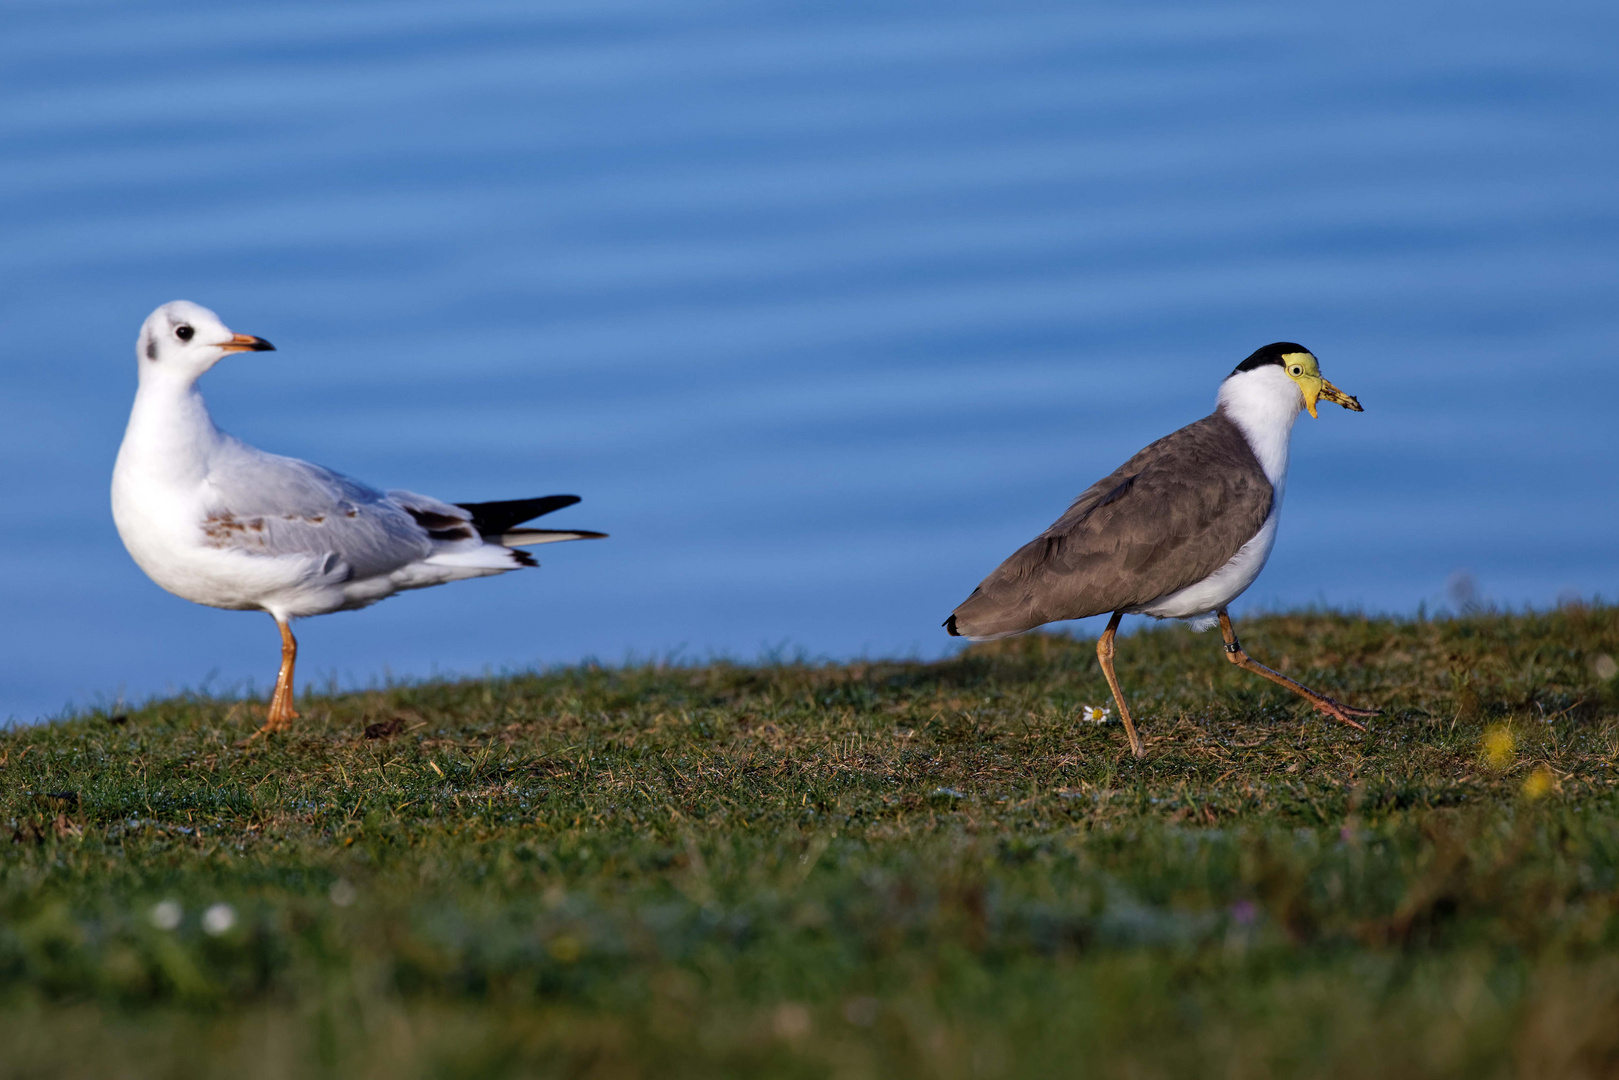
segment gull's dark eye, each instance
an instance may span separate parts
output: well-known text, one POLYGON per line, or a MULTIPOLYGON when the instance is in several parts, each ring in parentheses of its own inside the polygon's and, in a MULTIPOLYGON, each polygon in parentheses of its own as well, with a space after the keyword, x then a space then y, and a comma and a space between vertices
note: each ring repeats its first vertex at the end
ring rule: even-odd
POLYGON ((183 324, 175 328, 175 334, 180 340, 185 341, 191 340, 195 332, 192 326, 183 324))

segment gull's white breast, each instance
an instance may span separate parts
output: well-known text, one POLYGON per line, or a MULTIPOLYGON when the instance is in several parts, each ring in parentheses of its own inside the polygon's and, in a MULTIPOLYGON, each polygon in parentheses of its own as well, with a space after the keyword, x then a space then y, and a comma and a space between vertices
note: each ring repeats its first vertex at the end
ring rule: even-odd
POLYGON ((113 476, 112 508, 118 532, 134 561, 158 586, 185 599, 209 606, 239 610, 265 608, 267 602, 305 592, 329 593, 330 587, 321 580, 319 560, 308 554, 254 555, 218 545, 205 531, 207 486, 176 484, 148 475, 136 465, 127 466, 123 454, 113 476))
POLYGON ((279 600, 302 596, 306 603, 332 591, 316 557, 302 552, 265 557, 223 546, 206 531, 212 492, 212 463, 228 439, 213 426, 199 395, 160 385, 138 394, 114 470, 111 498, 113 515, 120 536, 136 564, 163 589, 196 603, 228 609, 263 609, 279 600))

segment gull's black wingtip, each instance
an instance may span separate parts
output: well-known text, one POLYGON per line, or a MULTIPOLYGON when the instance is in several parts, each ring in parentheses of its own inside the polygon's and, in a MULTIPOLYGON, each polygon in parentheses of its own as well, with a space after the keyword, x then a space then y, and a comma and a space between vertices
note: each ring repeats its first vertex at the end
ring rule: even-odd
POLYGON ((580 502, 580 496, 567 494, 525 499, 461 503, 455 504, 470 513, 474 528, 484 537, 497 536, 522 523, 580 502))
POLYGON ((962 636, 957 627, 956 616, 953 612, 942 624, 950 636, 962 636))

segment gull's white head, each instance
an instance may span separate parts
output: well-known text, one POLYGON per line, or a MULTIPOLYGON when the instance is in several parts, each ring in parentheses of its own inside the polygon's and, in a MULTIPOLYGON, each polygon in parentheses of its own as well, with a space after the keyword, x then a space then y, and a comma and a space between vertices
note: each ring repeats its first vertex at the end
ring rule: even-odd
POLYGON ((243 351, 273 351, 274 347, 267 341, 255 336, 232 333, 211 310, 187 301, 174 301, 157 308, 144 322, 137 343, 137 356, 142 380, 154 375, 192 382, 226 355, 243 351))

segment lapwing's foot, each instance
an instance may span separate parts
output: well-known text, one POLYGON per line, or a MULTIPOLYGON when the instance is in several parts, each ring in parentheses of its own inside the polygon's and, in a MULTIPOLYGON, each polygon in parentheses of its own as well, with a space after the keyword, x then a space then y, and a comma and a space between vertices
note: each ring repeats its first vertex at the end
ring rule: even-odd
POLYGON ((1368 718, 1381 715, 1380 710, 1366 710, 1347 705, 1324 695, 1319 695, 1319 699, 1310 699, 1313 706, 1319 711, 1357 730, 1366 731, 1365 726, 1357 721, 1355 717, 1368 718))

